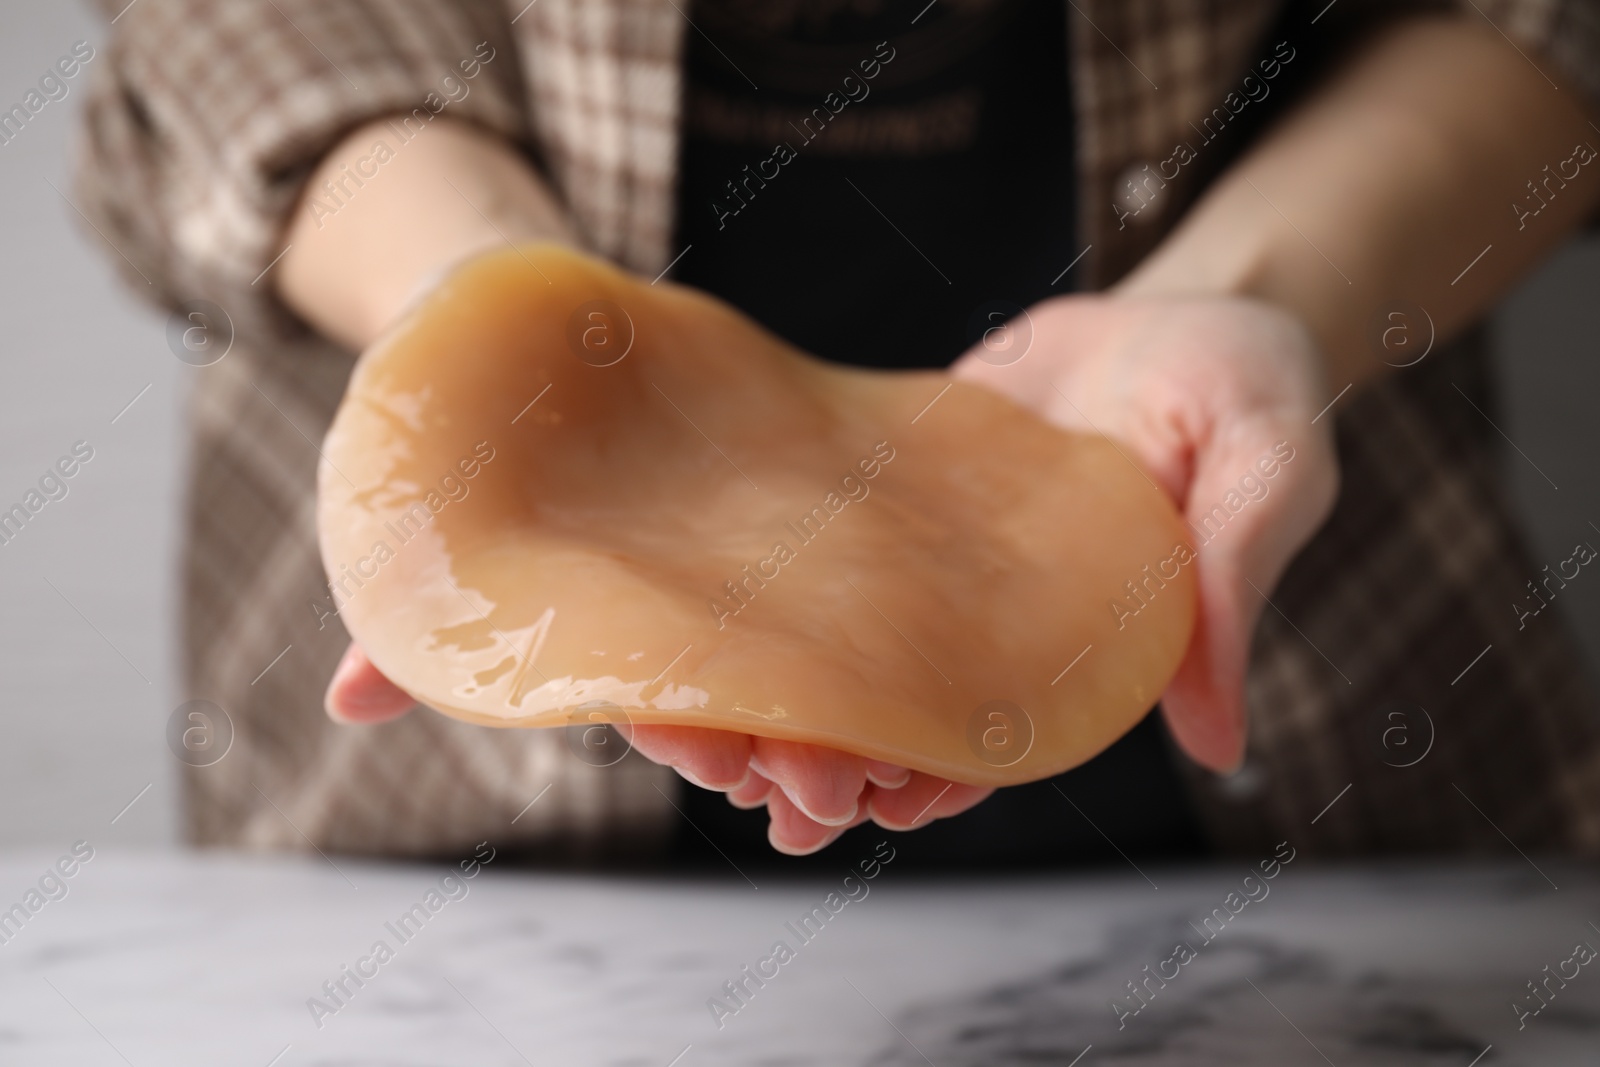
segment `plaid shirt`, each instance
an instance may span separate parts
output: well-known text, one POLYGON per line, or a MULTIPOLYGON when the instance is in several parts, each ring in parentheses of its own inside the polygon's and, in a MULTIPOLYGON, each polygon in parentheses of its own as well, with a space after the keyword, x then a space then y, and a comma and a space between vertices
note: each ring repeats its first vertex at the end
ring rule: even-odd
MULTIPOLYGON (((373 728, 336 727, 322 715, 321 694, 348 636, 309 606, 325 582, 314 539, 316 447, 341 396, 353 358, 300 324, 259 279, 280 253, 285 219, 314 163, 357 123, 415 108, 486 41, 496 52, 448 114, 504 134, 541 165, 592 251, 651 277, 671 262, 685 14, 665 0, 141 0, 104 0, 108 16, 122 12, 89 105, 77 197, 84 211, 170 305, 201 297, 226 308, 237 332, 229 357, 195 372, 184 601, 185 695, 221 704, 238 734, 219 764, 187 770, 187 829, 195 842, 426 855, 511 831, 539 850, 593 851, 662 840, 673 817, 674 775, 635 756, 600 770, 572 756, 560 732, 487 730, 428 713, 373 728)), ((1553 612, 1519 629, 1513 608, 1538 570, 1527 556, 1496 480, 1492 430, 1461 394, 1492 415, 1481 349, 1472 338, 1341 403, 1336 412, 1344 488, 1333 518, 1289 570, 1259 628, 1247 688, 1252 733, 1246 769, 1227 780, 1187 771, 1197 811, 1221 847, 1256 852, 1285 837, 1322 854, 1427 849, 1538 847, 1600 851, 1600 739, 1593 700, 1572 641, 1553 612)), ((1132 226, 1114 208, 1129 178, 1167 158, 1270 51, 1277 27, 1310 38, 1399 5, 1251 0, 1077 0, 1069 6, 1069 66, 1077 117, 1082 289, 1113 282, 1161 240, 1226 156, 1182 171, 1132 226)), ((1467 0, 1466 17, 1483 18, 1594 101, 1600 101, 1600 16, 1586 0, 1467 0)))

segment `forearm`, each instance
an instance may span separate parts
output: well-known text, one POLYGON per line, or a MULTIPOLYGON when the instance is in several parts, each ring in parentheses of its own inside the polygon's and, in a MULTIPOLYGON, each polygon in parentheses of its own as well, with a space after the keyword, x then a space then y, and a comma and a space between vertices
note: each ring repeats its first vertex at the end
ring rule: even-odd
POLYGON ((1600 143, 1574 93, 1553 88, 1545 76, 1481 20, 1432 18, 1401 23, 1385 30, 1223 176, 1168 239, 1117 288, 1119 292, 1142 295, 1230 293, 1257 297, 1288 307, 1305 321, 1324 349, 1334 390, 1387 369, 1368 337, 1372 325, 1395 300, 1410 300, 1427 309, 1441 340, 1468 324, 1593 212, 1600 199, 1600 165, 1573 166, 1574 145, 1600 143), (1540 206, 1528 187, 1535 181, 1546 205, 1536 214, 1518 215, 1540 206))
POLYGON ((289 248, 276 274, 279 295, 296 311, 325 334, 359 351, 391 324, 422 285, 453 264, 473 254, 510 242, 547 240, 574 244, 574 232, 548 187, 534 169, 503 139, 462 123, 440 118, 409 142, 401 143, 390 125, 380 120, 353 132, 326 156, 310 180, 284 237, 289 248))

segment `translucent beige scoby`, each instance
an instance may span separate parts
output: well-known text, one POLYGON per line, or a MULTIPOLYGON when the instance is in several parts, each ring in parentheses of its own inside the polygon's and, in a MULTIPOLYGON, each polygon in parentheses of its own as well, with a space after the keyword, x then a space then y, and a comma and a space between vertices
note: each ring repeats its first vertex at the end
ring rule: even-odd
POLYGON ((717 299, 664 282, 651 286, 598 261, 546 245, 488 254, 463 266, 360 360, 326 441, 319 477, 319 527, 331 604, 380 670, 422 703, 475 724, 560 727, 614 704, 633 722, 705 726, 826 745, 973 784, 1005 784, 1048 776, 1087 760, 1131 727, 1157 699, 1187 647, 1196 603, 1187 534, 1168 500, 1109 440, 1061 431, 1005 399, 937 372, 889 372, 828 365, 793 349, 717 299))

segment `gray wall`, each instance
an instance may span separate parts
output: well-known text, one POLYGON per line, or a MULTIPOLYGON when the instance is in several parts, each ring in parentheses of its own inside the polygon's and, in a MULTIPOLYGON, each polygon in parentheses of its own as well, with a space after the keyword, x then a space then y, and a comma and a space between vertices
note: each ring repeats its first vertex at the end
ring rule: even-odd
MULTIPOLYGON (((69 84, 70 96, 47 105, 12 142, 0 146, 0 506, 10 507, 79 439, 91 444, 95 455, 68 483, 68 496, 46 504, 16 539, 0 547, 0 842, 37 842, 54 847, 81 838, 143 844, 175 838, 176 764, 163 741, 166 716, 176 702, 172 631, 176 521, 179 504, 184 367, 166 349, 164 317, 137 302, 111 271, 109 253, 57 191, 70 197, 69 164, 78 111, 93 62, 69 84), (148 784, 153 787, 112 826, 111 819, 148 784), (150 389, 112 425, 112 418, 149 384, 150 389)), ((79 39, 98 45, 106 36, 103 21, 82 4, 0 0, 0 100, 9 108, 79 39)))
MULTIPOLYGON (((69 195, 68 168, 83 75, 66 100, 48 105, 14 142, 0 147, 0 505, 16 502, 80 438, 94 446, 94 459, 71 480, 69 496, 46 506, 15 541, 0 548, 0 843, 35 842, 54 846, 81 837, 133 844, 175 839, 177 766, 163 742, 167 715, 185 696, 176 690, 174 631, 177 510, 181 501, 183 398, 191 371, 165 347, 165 318, 137 302, 110 269, 114 256, 51 186, 69 195), (111 819, 148 784, 152 787, 112 826, 111 819), (112 420, 147 384, 151 388, 112 424, 112 420)), ((1503 428, 1560 488, 1555 490, 1513 451, 1507 467, 1542 563, 1561 559, 1600 522, 1600 427, 1590 399, 1600 385, 1600 241, 1576 242, 1515 294, 1498 317, 1508 416, 1503 428)), ((83 5, 0 0, 0 103, 14 103, 79 38, 99 45, 106 29, 83 5)), ((1582 624, 1592 662, 1600 663, 1600 582, 1574 585, 1558 604, 1582 624)))
MULTIPOLYGON (((1600 390, 1600 238, 1588 236, 1570 244, 1532 276, 1502 306, 1495 318, 1494 338, 1507 422, 1502 428, 1528 458, 1507 447, 1505 460, 1514 496, 1523 515, 1538 565, 1552 566, 1572 556, 1575 543, 1587 540, 1600 549, 1600 422, 1594 412, 1600 390)), ((1600 581, 1585 584, 1580 575, 1555 601, 1581 629, 1592 672, 1600 673, 1600 581)))

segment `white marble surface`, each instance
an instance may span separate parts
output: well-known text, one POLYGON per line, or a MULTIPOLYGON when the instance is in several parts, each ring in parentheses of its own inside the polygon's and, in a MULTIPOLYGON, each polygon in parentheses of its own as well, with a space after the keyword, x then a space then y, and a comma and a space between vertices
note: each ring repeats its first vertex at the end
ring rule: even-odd
MULTIPOLYGON (((1070 1064, 1248 1064, 1422 1065, 1593 1064, 1600 1056, 1600 964, 1587 966, 1520 1032, 1511 1005, 1546 963, 1557 967, 1580 939, 1600 948, 1600 872, 1538 860, 1552 884, 1522 861, 1495 866, 1320 871, 1301 861, 1282 870, 1264 900, 1246 906, 1208 946, 1189 930, 1241 883, 1244 867, 1183 873, 1155 870, 1132 876, 927 882, 889 865, 719 1031, 706 1002, 780 938, 799 945, 783 925, 820 903, 836 882, 658 880, 535 875, 492 863, 404 945, 384 926, 423 898, 446 868, 334 861, 126 852, 104 847, 0 949, 0 1064, 388 1067, 551 1064, 676 1067, 936 1064, 940 1067, 1070 1064), (1146 963, 1158 963, 1184 937, 1199 953, 1123 1030, 1111 1005, 1146 963), (396 954, 319 1029, 306 1002, 382 937, 396 954)), ((20 899, 64 849, 0 857, 0 908, 20 899)), ((839 855, 840 879, 862 857, 839 855)))

